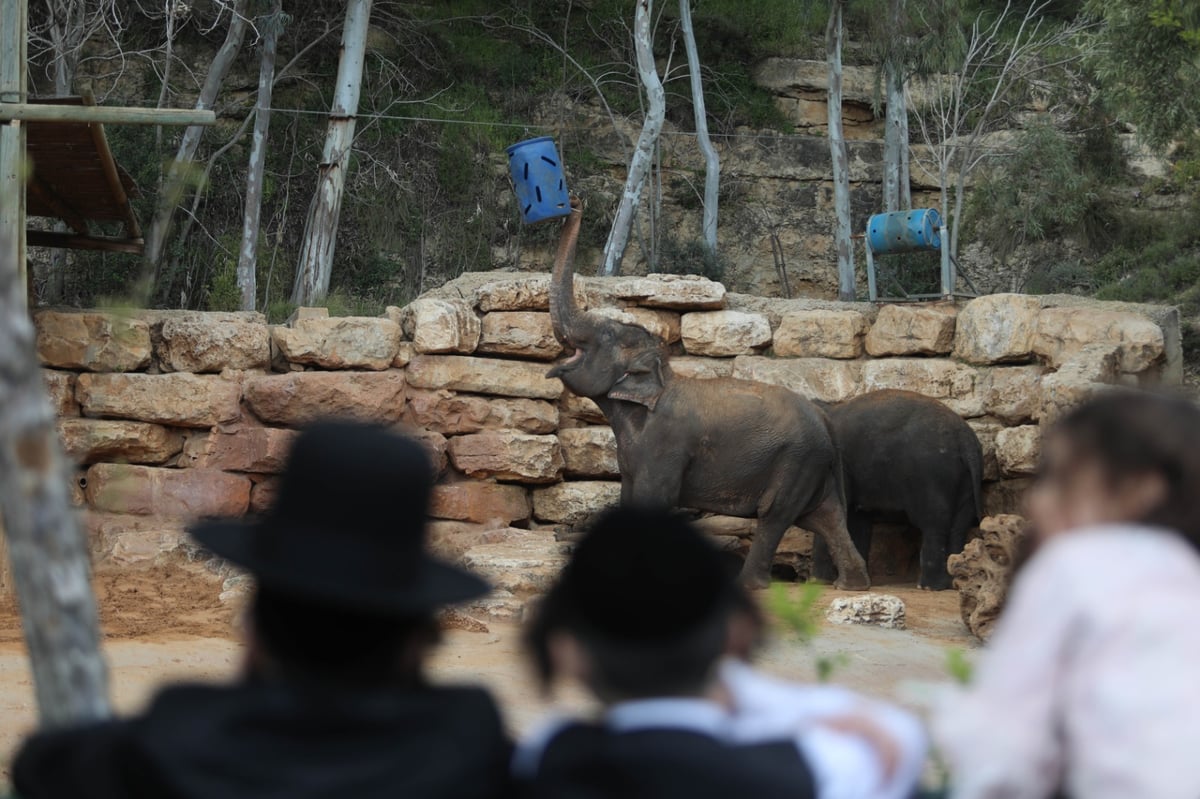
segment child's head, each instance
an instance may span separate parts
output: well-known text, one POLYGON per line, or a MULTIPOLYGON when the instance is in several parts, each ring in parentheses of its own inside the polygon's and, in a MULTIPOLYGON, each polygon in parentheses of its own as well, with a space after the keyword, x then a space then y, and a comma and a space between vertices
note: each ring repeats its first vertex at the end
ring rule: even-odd
POLYGON ((623 508, 606 513, 579 545, 555 586, 544 599, 526 635, 526 644, 547 686, 559 675, 582 680, 604 702, 643 698, 703 695, 715 678, 715 666, 728 645, 730 620, 743 598, 732 571, 716 547, 679 516, 664 510, 623 508))
POLYGON ((1028 498, 1028 513, 1040 540, 1077 528, 1106 523, 1137 522, 1173 528, 1200 547, 1200 409, 1185 400, 1139 392, 1121 391, 1101 395, 1069 413, 1048 432, 1043 445, 1042 463, 1037 481, 1028 498))

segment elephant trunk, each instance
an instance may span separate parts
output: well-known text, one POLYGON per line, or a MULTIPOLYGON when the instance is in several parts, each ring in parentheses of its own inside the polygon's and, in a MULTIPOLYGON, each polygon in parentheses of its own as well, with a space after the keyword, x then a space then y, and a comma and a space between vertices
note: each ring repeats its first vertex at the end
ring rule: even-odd
POLYGON ((552 274, 549 293, 549 306, 553 332, 557 340, 564 345, 572 345, 583 315, 574 294, 574 263, 582 216, 581 202, 575 197, 571 197, 571 212, 562 228, 552 274))

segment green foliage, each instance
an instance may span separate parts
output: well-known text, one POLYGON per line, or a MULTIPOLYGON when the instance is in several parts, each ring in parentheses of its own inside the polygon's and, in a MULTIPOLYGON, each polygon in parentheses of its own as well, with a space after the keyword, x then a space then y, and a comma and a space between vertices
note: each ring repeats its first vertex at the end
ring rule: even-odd
POLYGON ((946 649, 946 671, 955 682, 961 685, 968 685, 972 680, 974 673, 974 666, 963 649, 955 647, 946 649))
POLYGON ((1200 106, 1194 100, 1200 93, 1200 14, 1189 0, 1088 0, 1086 9, 1102 21, 1091 64, 1114 108, 1137 127, 1139 136, 1153 147, 1164 148, 1176 137, 1193 135, 1200 122, 1200 106))
POLYGON ((1004 260, 1017 246, 1030 241, 1036 241, 1074 229, 1082 220, 1089 207, 1097 200, 1098 182, 1080 167, 1079 149, 1076 143, 1052 126, 1038 125, 1023 132, 1008 156, 994 168, 984 174, 969 197, 965 222, 967 231, 982 240, 1004 260))
POLYGON ((656 271, 668 274, 693 275, 700 275, 719 282, 724 278, 729 266, 728 259, 719 251, 713 252, 702 239, 682 240, 670 235, 663 237, 658 260, 654 267, 656 271))
POLYGON ((208 287, 205 305, 207 311, 235 311, 240 310, 241 293, 237 285, 236 262, 228 259, 222 259, 219 267, 215 270, 208 287))
MULTIPOLYGON (((771 585, 767 603, 767 608, 783 627, 792 633, 802 645, 812 650, 820 630, 821 608, 825 587, 815 583, 800 584, 798 597, 792 599, 787 588, 778 582, 771 585)), ((817 655, 815 665, 818 682, 828 682, 838 667, 845 665, 847 658, 843 652, 832 655, 817 655)))

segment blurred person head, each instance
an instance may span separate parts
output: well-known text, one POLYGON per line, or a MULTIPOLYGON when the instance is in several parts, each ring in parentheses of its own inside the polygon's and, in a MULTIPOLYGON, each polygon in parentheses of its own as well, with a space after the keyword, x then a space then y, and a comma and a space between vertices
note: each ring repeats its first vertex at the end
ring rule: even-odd
POLYGON ((1135 391, 1113 391, 1086 402, 1063 417, 1045 435, 1039 475, 1027 498, 1027 509, 1038 543, 1080 528, 1113 523, 1138 523, 1175 530, 1200 549, 1200 408, 1183 399, 1135 391))
POLYGON ((354 421, 318 421, 299 434, 290 452, 275 504, 258 520, 215 520, 199 523, 190 532, 202 546, 253 574, 257 584, 248 614, 249 670, 257 678, 287 677, 357 685, 419 681, 425 653, 438 641, 437 608, 486 594, 488 587, 480 578, 431 556, 426 549, 426 520, 435 469, 420 443, 382 427, 354 421))
POLYGON ((545 687, 562 676, 585 684, 603 702, 704 695, 715 683, 717 663, 729 648, 732 621, 750 602, 721 552, 688 522, 668 510, 648 508, 619 508, 603 515, 576 549, 556 584, 541 602, 527 631, 525 643, 545 687))

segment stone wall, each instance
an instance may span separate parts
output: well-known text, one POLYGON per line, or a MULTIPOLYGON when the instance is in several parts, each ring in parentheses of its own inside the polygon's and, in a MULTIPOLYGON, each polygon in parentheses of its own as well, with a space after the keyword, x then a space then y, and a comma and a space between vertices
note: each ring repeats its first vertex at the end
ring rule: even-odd
MULTIPOLYGON (((548 276, 492 273, 464 277, 380 318, 328 318, 324 310, 302 309, 287 326, 268 326, 259 314, 43 311, 36 314, 39 352, 65 447, 77 463, 76 494, 100 565, 124 565, 190 553, 181 529, 190 517, 255 513, 270 504, 294 429, 323 415, 340 414, 417 429, 442 474, 433 501, 435 547, 489 574, 502 590, 480 610, 509 614, 554 575, 573 527, 619 496, 614 437, 593 402, 570 395, 544 373, 560 353, 547 312, 548 276)), ((1071 298, 992 295, 964 304, 874 306, 809 300, 775 300, 726 293, 724 286, 697 277, 580 279, 579 293, 589 309, 647 327, 672 343, 676 372, 696 377, 731 376, 779 384, 819 400, 837 402, 874 389, 905 388, 939 398, 970 422, 987 452, 987 513, 1011 512, 1037 460, 1040 426, 1106 384, 1175 383, 1182 377, 1178 314, 1170 308, 1080 302, 1071 298)), ((730 550, 745 550, 750 524, 716 517, 704 523, 730 550)), ((792 531, 779 558, 802 571, 809 541, 802 531, 792 531)))

